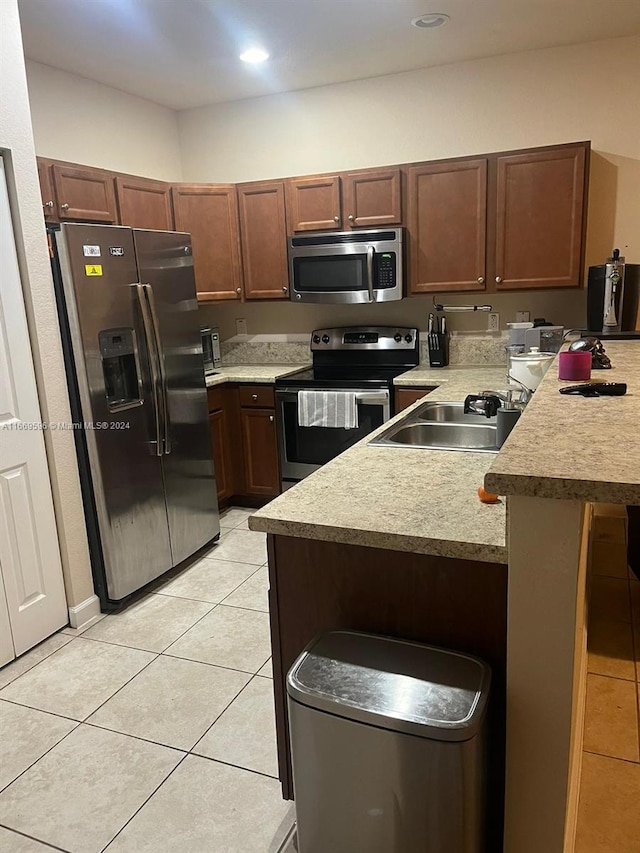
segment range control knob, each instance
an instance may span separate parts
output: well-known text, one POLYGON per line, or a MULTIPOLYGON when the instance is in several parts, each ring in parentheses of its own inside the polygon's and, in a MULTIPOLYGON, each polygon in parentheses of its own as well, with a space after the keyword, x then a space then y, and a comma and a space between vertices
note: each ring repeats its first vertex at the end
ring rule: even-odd
POLYGON ((316 334, 314 334, 312 340, 314 341, 312 342, 316 344, 320 343, 320 336, 316 334))
POLYGON ((400 343, 402 339, 402 336, 398 333, 397 332, 394 336, 394 339, 396 343, 400 343))
POLYGON ((328 344, 330 340, 329 336, 326 334, 325 333, 322 337, 322 341, 324 344, 328 344))
POLYGON ((406 334, 404 340, 405 338, 406 343, 411 343, 413 339, 411 334, 406 334))

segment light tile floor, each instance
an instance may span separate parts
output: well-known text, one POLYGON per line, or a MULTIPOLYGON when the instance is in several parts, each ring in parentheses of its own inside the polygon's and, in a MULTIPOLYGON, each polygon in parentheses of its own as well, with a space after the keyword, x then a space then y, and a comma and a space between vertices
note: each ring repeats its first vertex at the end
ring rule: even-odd
POLYGON ((640 853, 640 583, 627 569, 616 548, 598 547, 593 549, 593 574, 591 581, 588 635, 588 668, 583 760, 575 853, 640 853))
POLYGON ((246 529, 250 510, 231 508, 221 517, 222 541, 191 567, 160 580, 149 593, 119 613, 106 616, 83 633, 66 628, 0 671, 0 850, 10 853, 45 853, 50 849, 75 853, 273 853, 294 853, 289 834, 294 820, 293 806, 281 799, 277 771, 267 595, 266 537, 246 529))

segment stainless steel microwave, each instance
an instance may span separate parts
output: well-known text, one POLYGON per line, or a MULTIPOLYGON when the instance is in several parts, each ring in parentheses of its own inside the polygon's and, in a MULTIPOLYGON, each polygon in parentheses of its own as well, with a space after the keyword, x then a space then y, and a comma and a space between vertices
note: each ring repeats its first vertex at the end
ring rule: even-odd
POLYGON ((332 303, 368 303, 400 300, 404 294, 403 228, 389 228, 346 232, 328 232, 292 236, 288 241, 290 297, 293 302, 332 303))

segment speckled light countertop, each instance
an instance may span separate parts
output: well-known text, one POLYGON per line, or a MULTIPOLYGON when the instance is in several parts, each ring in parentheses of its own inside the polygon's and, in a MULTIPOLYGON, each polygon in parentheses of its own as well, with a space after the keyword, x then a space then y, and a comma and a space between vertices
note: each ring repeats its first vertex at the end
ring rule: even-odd
POLYGON ((253 365, 235 365, 218 367, 215 374, 206 377, 207 388, 231 382, 238 383, 272 384, 279 378, 292 374, 309 366, 309 364, 275 364, 253 365))
MULTIPOLYGON (((249 523, 251 529, 271 533, 396 550, 499 563, 507 563, 504 503, 485 505, 478 500, 477 490, 495 457, 491 454, 396 447, 370 447, 368 442, 392 423, 388 423, 251 516, 249 523)), ((505 389, 505 368, 471 367, 439 369, 417 368, 401 378, 410 377, 409 385, 439 385, 428 399, 459 402, 468 394, 487 389, 505 389)), ((400 419, 408 413, 408 409, 395 417, 400 419)))
POLYGON ((590 398, 558 394, 559 386, 577 383, 561 382, 557 379, 557 361, 553 363, 523 415, 486 476, 486 488, 501 494, 507 494, 621 504, 640 504, 640 340, 604 342, 612 364, 612 370, 592 371, 592 381, 626 381, 628 388, 626 396, 590 398))

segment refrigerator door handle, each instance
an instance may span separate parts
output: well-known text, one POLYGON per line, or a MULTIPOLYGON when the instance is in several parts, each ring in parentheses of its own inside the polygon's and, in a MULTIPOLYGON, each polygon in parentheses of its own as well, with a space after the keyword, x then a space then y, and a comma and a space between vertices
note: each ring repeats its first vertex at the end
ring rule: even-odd
POLYGON ((159 371, 162 398, 162 407, 164 431, 164 436, 163 440, 164 448, 165 455, 171 454, 170 424, 167 389, 167 383, 162 344, 160 335, 159 326, 155 303, 155 298, 151 284, 143 284, 149 306, 152 323, 155 345, 156 354, 159 371))
POLYGON ((162 442, 161 417, 160 405, 158 395, 159 376, 155 348, 155 339, 153 335, 152 325, 149 313, 147 309, 147 302, 144 290, 144 285, 137 283, 133 287, 135 288, 143 323, 145 341, 148 354, 151 377, 151 386, 155 419, 156 443, 156 456, 162 456, 162 442))

